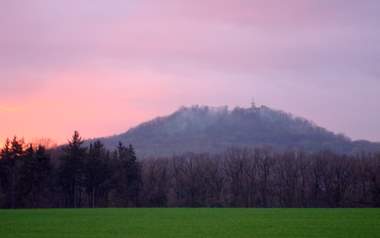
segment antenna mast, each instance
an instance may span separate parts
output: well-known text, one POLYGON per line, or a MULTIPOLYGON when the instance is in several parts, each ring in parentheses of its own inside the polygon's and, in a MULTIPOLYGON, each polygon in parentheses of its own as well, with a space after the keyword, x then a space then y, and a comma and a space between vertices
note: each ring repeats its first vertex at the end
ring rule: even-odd
POLYGON ((252 96, 251 107, 252 108, 256 108, 255 98, 253 97, 252 96))

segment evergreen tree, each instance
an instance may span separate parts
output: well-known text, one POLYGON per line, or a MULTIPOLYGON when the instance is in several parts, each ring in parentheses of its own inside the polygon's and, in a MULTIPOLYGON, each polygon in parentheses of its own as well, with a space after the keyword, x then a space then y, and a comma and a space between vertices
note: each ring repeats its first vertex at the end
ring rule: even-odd
POLYGON ((86 154, 87 148, 83 146, 84 141, 76 130, 71 140, 68 144, 64 149, 64 155, 62 156, 59 176, 59 180, 62 190, 65 195, 65 201, 64 199, 65 206, 70 207, 76 208, 81 206, 83 192, 84 172, 84 161, 86 154))
POLYGON ((9 170, 8 166, 10 153, 10 142, 9 138, 7 138, 3 148, 0 153, 0 207, 4 208, 8 207, 9 177, 9 170))
POLYGON ((52 173, 52 167, 50 155, 47 153, 45 147, 40 145, 37 149, 35 153, 36 171, 36 177, 37 185, 35 185, 35 189, 34 192, 37 196, 36 195, 37 199, 36 207, 44 207, 44 204, 47 204, 49 199, 50 195, 51 180, 50 180, 52 173))
POLYGON ((34 207, 35 201, 35 197, 29 195, 32 193, 33 188, 37 181, 35 179, 34 173, 37 168, 34 162, 34 147, 30 144, 23 154, 21 163, 20 167, 19 178, 17 182, 17 196, 19 199, 18 206, 23 207, 34 207))
POLYGON ((127 150, 127 194, 128 200, 130 205, 135 206, 139 206, 139 195, 141 188, 141 171, 140 164, 138 163, 136 154, 134 149, 132 145, 129 145, 128 149, 127 150))
POLYGON ((24 153, 23 148, 23 140, 19 140, 16 136, 11 141, 7 140, 4 148, 1 153, 2 163, 2 185, 5 196, 4 207, 11 208, 16 208, 17 202, 17 182, 19 174, 20 160, 24 153))
POLYGON ((113 153, 112 167, 113 173, 112 181, 113 187, 111 194, 112 206, 120 207, 124 207, 128 206, 127 182, 127 148, 119 141, 117 148, 113 153))
POLYGON ((50 194, 49 190, 51 170, 50 157, 43 146, 38 146, 36 151, 31 144, 26 150, 23 157, 22 165, 20 169, 20 179, 18 183, 18 192, 21 202, 22 206, 35 208, 38 207, 46 207, 49 203, 48 198, 50 194))
POLYGON ((113 183, 115 186, 112 195, 112 197, 115 202, 115 206, 127 207, 132 206, 139 206, 139 194, 141 186, 141 169, 136 156, 134 149, 131 145, 127 147, 120 142, 119 143, 116 151, 117 159, 113 161, 113 168, 114 172, 113 183))
POLYGON ((86 160, 85 169, 85 180, 84 182, 89 203, 89 207, 96 207, 101 199, 105 200, 109 189, 111 172, 109 166, 109 156, 104 146, 99 140, 93 143, 95 144, 90 144, 89 152, 88 156, 86 160))

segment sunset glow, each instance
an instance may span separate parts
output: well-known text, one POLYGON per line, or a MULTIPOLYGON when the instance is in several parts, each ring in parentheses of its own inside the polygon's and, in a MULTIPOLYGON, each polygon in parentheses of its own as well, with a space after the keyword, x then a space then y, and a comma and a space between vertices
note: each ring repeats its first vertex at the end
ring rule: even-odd
POLYGON ((172 112, 182 105, 206 104, 211 105, 249 106, 253 96, 258 103, 285 110, 313 120, 319 124, 336 132, 342 132, 355 139, 366 139, 380 141, 380 111, 378 107, 380 87, 380 27, 380 5, 377 0, 322 0, 318 1, 298 0, 285 1, 235 0, 117 0, 111 1, 89 0, 78 1, 72 0, 59 1, 43 0, 13 0, 0 3, 0 142, 15 135, 30 141, 44 137, 60 143, 65 143, 75 129, 87 138, 105 136, 121 133, 146 120, 172 112))

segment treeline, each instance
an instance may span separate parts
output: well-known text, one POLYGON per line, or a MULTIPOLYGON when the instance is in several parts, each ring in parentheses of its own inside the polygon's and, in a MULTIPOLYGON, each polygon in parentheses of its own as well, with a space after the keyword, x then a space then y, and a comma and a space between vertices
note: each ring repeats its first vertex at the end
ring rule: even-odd
POLYGON ((293 151, 278 153, 266 148, 252 150, 246 149, 230 149, 221 155, 197 154, 190 154, 168 158, 155 158, 138 160, 133 147, 119 144, 116 150, 108 151, 99 140, 87 146, 76 131, 68 145, 53 153, 42 146, 26 146, 23 141, 16 138, 7 141, 0 154, 0 208, 70 207, 76 208, 83 207, 380 207, 380 155, 369 154, 351 155, 340 155, 326 151, 312 154, 299 151, 293 151))
POLYGON ((7 141, 0 154, 0 208, 24 208, 67 207, 77 208, 84 207, 137 207, 141 205, 140 196, 142 187, 141 174, 141 165, 137 160, 133 147, 120 144, 115 151, 109 152, 99 141, 92 143, 89 147, 85 147, 83 141, 78 132, 75 132, 68 145, 55 152, 53 157, 42 145, 35 148, 31 145, 25 146, 22 140, 15 138, 11 141, 7 141))

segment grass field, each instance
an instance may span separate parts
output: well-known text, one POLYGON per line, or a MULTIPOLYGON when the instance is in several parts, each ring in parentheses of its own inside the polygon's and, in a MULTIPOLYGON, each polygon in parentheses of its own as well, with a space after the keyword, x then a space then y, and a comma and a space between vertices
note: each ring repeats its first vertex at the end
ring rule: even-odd
POLYGON ((48 209, 44 210, 0 210, 0 238, 14 238, 23 237, 27 238, 84 237, 114 238, 123 237, 133 238, 158 237, 166 238, 197 237, 216 237, 220 238, 227 237, 241 238, 266 237, 316 237, 320 238, 331 237, 340 237, 344 238, 355 237, 366 237, 371 238, 380 237, 380 209, 76 209, 48 209))

